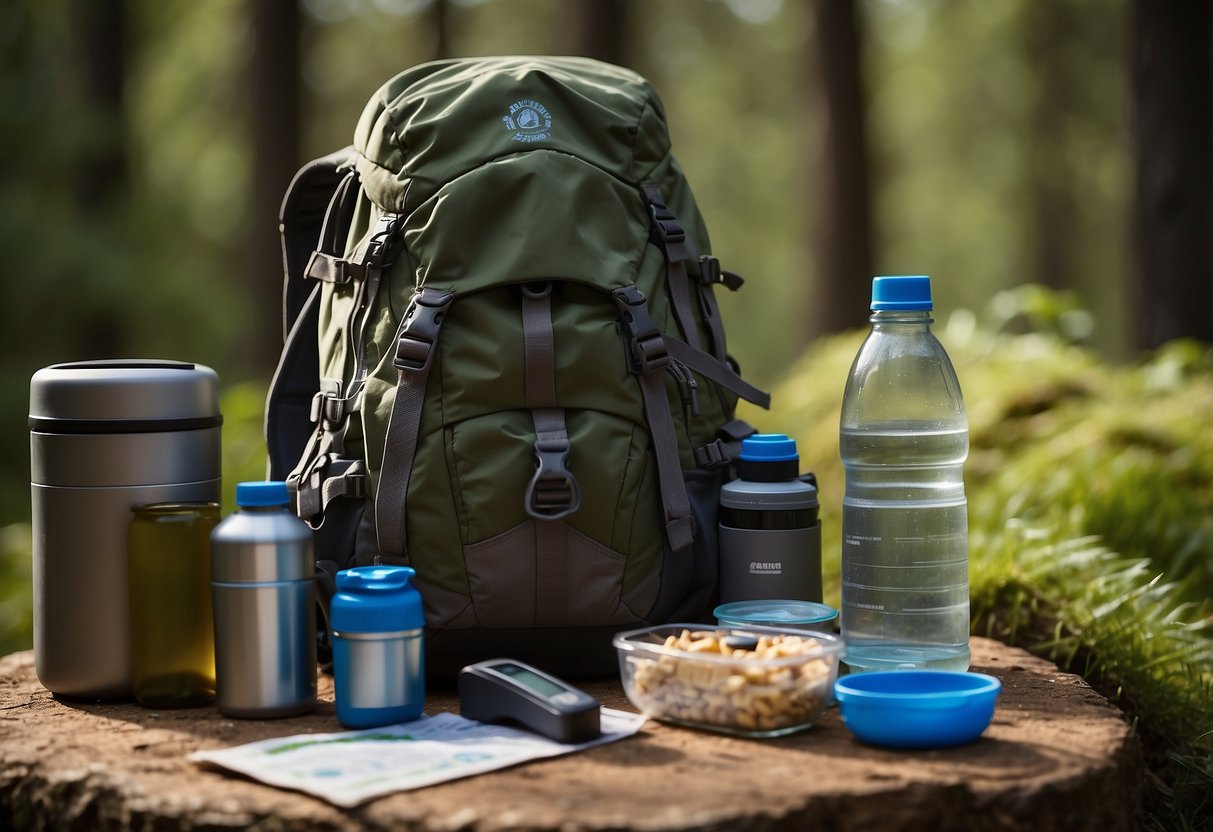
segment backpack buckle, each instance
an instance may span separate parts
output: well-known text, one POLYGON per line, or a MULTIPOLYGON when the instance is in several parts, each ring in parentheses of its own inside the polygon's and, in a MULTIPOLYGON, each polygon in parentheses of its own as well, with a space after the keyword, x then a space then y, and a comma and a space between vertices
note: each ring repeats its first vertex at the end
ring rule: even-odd
POLYGON ((401 225, 401 216, 393 213, 387 213, 380 216, 377 224, 377 228, 368 243, 365 255, 360 262, 367 268, 382 271, 391 267, 396 260, 398 235, 401 225))
POLYGON ((331 428, 339 424, 345 416, 345 400, 340 395, 322 391, 316 393, 312 398, 310 410, 310 419, 313 424, 321 425, 326 428, 331 428))
POLYGON ((574 513, 580 508, 580 491, 576 479, 566 466, 571 443, 566 439, 538 439, 534 444, 536 460, 536 470, 527 488, 524 503, 528 515, 536 519, 549 521, 561 519, 574 513))
POLYGON ((698 258, 699 280, 705 286, 711 286, 717 284, 721 284, 731 291, 737 291, 744 283, 744 279, 738 274, 721 268, 718 258, 712 255, 702 255, 698 258))
POLYGON ((433 349, 447 308, 453 298, 453 294, 426 287, 416 293, 404 316, 393 360, 394 367, 402 373, 422 373, 428 371, 433 355, 433 349))
POLYGON ((649 314, 645 298, 635 285, 615 289, 612 293, 620 312, 628 346, 628 354, 631 371, 635 373, 647 373, 664 370, 668 366, 670 358, 663 336, 649 314))

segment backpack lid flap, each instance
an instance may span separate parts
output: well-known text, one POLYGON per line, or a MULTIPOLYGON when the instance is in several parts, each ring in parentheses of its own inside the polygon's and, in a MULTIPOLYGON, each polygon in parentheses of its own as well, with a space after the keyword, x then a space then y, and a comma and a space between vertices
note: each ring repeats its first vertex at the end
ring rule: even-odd
POLYGON ((607 291, 634 283, 650 229, 645 204, 636 189, 573 157, 544 150, 500 159, 455 180, 413 214, 403 235, 418 269, 417 284, 462 294, 499 285, 557 280, 581 282, 607 291))
POLYGON ((642 182, 669 153, 669 139, 662 105, 650 83, 629 70, 586 58, 546 57, 497 57, 434 62, 405 71, 384 85, 367 104, 355 134, 359 171, 368 197, 383 209, 408 215, 450 181, 490 161, 539 148, 575 156, 631 182, 642 182))

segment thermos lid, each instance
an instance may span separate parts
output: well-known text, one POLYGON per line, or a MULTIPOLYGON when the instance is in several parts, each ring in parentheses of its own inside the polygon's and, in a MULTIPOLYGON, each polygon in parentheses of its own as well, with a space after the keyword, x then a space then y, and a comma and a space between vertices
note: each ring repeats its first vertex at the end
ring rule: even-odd
POLYGON ((384 633, 411 630, 423 627, 425 622, 420 593, 409 583, 415 574, 413 567, 374 565, 355 567, 337 572, 336 579, 337 591, 332 600, 330 613, 332 629, 337 632, 384 633))
POLYGON ((211 428, 221 424, 217 375, 211 368, 197 364, 163 360, 97 360, 52 365, 38 371, 31 377, 29 423, 30 430, 51 433, 132 433, 211 428))
POLYGON ((286 506, 290 504, 290 496, 285 482, 279 481, 253 481, 237 483, 235 493, 235 500, 238 507, 259 507, 286 506))
POLYGON ((895 275, 893 276, 878 276, 873 279, 871 309, 875 311, 920 311, 933 309, 930 280, 928 275, 895 275))
POLYGON ((737 465, 738 475, 743 480, 758 482, 784 482, 797 479, 799 475, 799 459, 795 440, 784 434, 755 434, 743 439, 737 465))

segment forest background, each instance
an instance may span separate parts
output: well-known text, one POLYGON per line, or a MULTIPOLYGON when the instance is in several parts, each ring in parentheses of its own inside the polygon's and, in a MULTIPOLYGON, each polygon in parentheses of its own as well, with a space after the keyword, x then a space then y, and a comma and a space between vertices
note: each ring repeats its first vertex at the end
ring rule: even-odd
POLYGON ((1207 629, 1213 574, 1213 309, 1213 16, 1208 0, 243 0, 165 3, 154 0, 10 0, 0 7, 0 236, 4 323, 0 334, 0 554, 0 654, 30 645, 28 382, 38 368, 61 361, 108 357, 175 358, 213 366, 223 385, 225 485, 263 471, 259 412, 281 343, 281 274, 276 211, 289 178, 302 162, 348 144, 365 101, 387 78, 416 63, 441 57, 513 53, 582 54, 630 66, 651 80, 664 100, 676 154, 696 192, 722 264, 748 278, 741 292, 720 298, 731 349, 749 378, 776 389, 774 413, 747 416, 802 439, 802 459, 822 477, 828 593, 837 593, 837 402, 864 323, 872 274, 930 273, 942 335, 957 363, 971 412, 974 450, 969 467, 976 628, 1045 652, 1081 672, 1145 722, 1151 768, 1160 779, 1150 823, 1176 829, 1209 819, 1213 800, 1213 658, 1207 629))

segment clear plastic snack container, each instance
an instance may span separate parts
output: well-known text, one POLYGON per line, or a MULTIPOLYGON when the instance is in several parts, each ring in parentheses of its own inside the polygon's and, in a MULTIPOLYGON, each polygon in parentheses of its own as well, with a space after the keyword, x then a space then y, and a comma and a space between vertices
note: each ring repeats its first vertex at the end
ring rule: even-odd
POLYGON ((619 633, 615 639, 623 688, 630 701, 646 715, 667 722, 748 737, 773 737, 809 728, 830 702, 843 650, 842 640, 835 635, 769 627, 730 627, 695 624, 671 624, 619 633))

